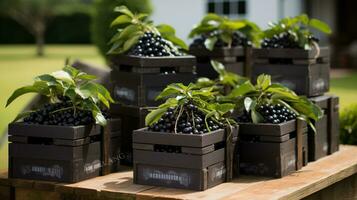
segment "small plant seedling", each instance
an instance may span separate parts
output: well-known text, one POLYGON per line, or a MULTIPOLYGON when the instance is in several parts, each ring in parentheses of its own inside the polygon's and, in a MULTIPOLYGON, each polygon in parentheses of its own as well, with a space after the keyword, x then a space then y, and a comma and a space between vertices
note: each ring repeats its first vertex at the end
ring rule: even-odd
POLYGON ((143 57, 180 56, 182 55, 181 50, 187 50, 188 48, 184 41, 178 38, 175 34, 175 29, 169 25, 165 24, 162 24, 155 26, 152 21, 148 20, 148 15, 143 13, 135 14, 131 12, 128 8, 124 6, 116 7, 114 11, 119 13, 119 15, 111 24, 112 27, 118 27, 117 32, 108 43, 112 46, 108 53, 109 54, 126 54, 143 57))
POLYGON ((250 46, 253 44, 258 44, 261 36, 261 31, 259 27, 255 24, 247 20, 232 20, 226 17, 220 16, 212 13, 208 13, 201 21, 201 22, 192 29, 189 35, 189 38, 196 38, 191 46, 194 47, 204 47, 208 49, 208 50, 212 50, 216 47, 225 47, 246 46, 250 46))
POLYGON ((254 85, 248 80, 242 84, 236 86, 227 96, 223 96, 218 99, 223 102, 236 103, 236 111, 239 116, 237 120, 239 122, 266 123, 272 123, 277 124, 297 118, 299 118, 307 122, 314 131, 316 129, 311 121, 316 121, 322 117, 323 113, 320 107, 316 105, 305 97, 296 95, 293 91, 277 83, 272 83, 269 75, 262 74, 257 79, 257 83, 254 85))
POLYGON ((276 23, 269 24, 270 28, 264 31, 264 38, 261 43, 262 48, 298 48, 308 50, 313 46, 318 47, 319 40, 313 35, 311 29, 315 29, 326 34, 330 34, 331 30, 329 26, 325 23, 317 19, 311 18, 311 19, 305 14, 294 17, 289 17, 282 19, 276 23))
POLYGON ((21 119, 24 119, 25 123, 35 124, 54 125, 71 126, 76 125, 86 125, 94 122, 103 126, 107 123, 106 119, 107 113, 101 111, 109 108, 110 104, 114 102, 108 90, 103 86, 93 81, 97 78, 96 77, 80 71, 70 66, 66 66, 62 70, 54 72, 50 74, 45 74, 35 77, 34 84, 22 87, 14 91, 14 92, 7 101, 6 107, 10 105, 13 101, 24 94, 33 93, 39 94, 45 97, 49 101, 38 110, 29 111, 19 114, 14 121, 21 119))
POLYGON ((146 118, 146 125, 149 126, 149 130, 157 132, 182 133, 185 134, 202 134, 225 127, 230 124, 236 123, 225 115, 233 110, 235 104, 227 103, 221 104, 214 101, 214 93, 212 87, 202 88, 198 88, 193 84, 186 86, 180 83, 175 83, 166 87, 157 98, 157 100, 162 99, 166 99, 165 103, 161 105, 156 109, 151 111, 146 118))

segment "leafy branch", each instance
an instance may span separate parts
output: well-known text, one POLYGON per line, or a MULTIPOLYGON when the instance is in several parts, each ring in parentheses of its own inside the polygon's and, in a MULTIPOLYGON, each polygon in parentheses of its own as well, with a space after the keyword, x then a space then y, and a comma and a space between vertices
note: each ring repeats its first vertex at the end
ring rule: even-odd
MULTIPOLYGON (((70 66, 65 66, 63 70, 54 72, 50 74, 46 74, 35 77, 34 84, 22 87, 14 91, 7 101, 6 107, 19 97, 29 93, 36 93, 47 97, 51 103, 61 102, 63 98, 68 98, 73 106, 74 111, 79 110, 85 110, 90 111, 98 124, 102 125, 106 125, 106 120, 101 111, 101 107, 109 108, 110 104, 114 102, 108 90, 103 86, 92 81, 96 79, 96 77, 80 71, 70 66)), ((29 115, 32 112, 26 112, 19 115, 15 120, 23 118, 29 115)))
POLYGON ((167 24, 163 24, 155 26, 152 21, 148 20, 148 15, 143 13, 135 14, 130 11, 126 6, 120 6, 116 7, 114 11, 119 13, 119 16, 111 22, 111 27, 118 27, 117 32, 111 39, 108 44, 113 45, 107 54, 121 54, 125 53, 133 47, 146 32, 150 32, 156 35, 160 35, 161 36, 168 41, 170 41, 170 45, 174 48, 178 47, 182 49, 187 50, 188 48, 184 41, 180 39, 175 35, 176 33, 174 28, 167 24))
POLYGON ((332 32, 329 26, 325 23, 319 20, 314 18, 309 18, 306 14, 302 14, 297 16, 284 18, 276 23, 270 23, 268 29, 264 31, 264 37, 269 39, 273 37, 282 33, 288 33, 292 35, 295 41, 297 41, 300 47, 306 49, 310 49, 315 41, 311 39, 313 35, 310 29, 314 29, 318 31, 322 32, 326 34, 331 34, 332 32))
POLYGON ((157 97, 156 100, 166 99, 166 102, 162 104, 156 109, 152 110, 146 117, 145 122, 149 126, 155 123, 166 113, 168 109, 173 108, 178 112, 178 114, 175 125, 175 131, 176 129, 177 123, 184 111, 183 110, 184 106, 191 104, 195 105, 199 111, 204 113, 206 117, 205 119, 207 128, 209 131, 209 127, 207 124, 207 119, 212 119, 218 122, 225 123, 236 123, 230 119, 225 116, 226 114, 234 109, 234 104, 228 103, 221 104, 214 101, 214 96, 217 94, 214 92, 212 87, 203 88, 199 88, 194 84, 190 84, 186 86, 180 83, 169 84, 157 97))
POLYGON ((204 42, 205 46, 208 50, 213 50, 216 43, 219 39, 228 44, 228 48, 232 46, 234 32, 239 31, 244 34, 255 44, 259 44, 260 37, 261 35, 261 31, 259 27, 255 24, 247 20, 233 20, 226 17, 221 16, 211 13, 209 13, 202 19, 200 23, 195 26, 191 31, 188 38, 193 38, 197 36, 206 35, 207 37, 204 42), (213 33, 219 33, 217 34, 211 34, 213 33))
POLYGON ((309 100, 305 97, 296 95, 293 91, 279 84, 271 82, 271 76, 263 74, 258 77, 255 86, 249 81, 247 81, 242 84, 235 87, 231 92, 231 93, 224 97, 227 102, 235 103, 237 109, 239 113, 242 113, 244 108, 251 116, 253 123, 260 123, 264 121, 264 120, 260 113, 257 111, 259 106, 266 104, 281 104, 285 106, 295 113, 299 118, 305 120, 315 131, 315 128, 311 121, 316 121, 322 117, 323 115, 321 108, 316 105, 309 100))

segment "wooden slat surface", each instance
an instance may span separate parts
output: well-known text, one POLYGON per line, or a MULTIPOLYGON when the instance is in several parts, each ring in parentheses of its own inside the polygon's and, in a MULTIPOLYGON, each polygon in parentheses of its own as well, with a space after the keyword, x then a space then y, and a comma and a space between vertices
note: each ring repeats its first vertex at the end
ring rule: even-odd
MULTIPOLYGON (((212 199, 237 199, 241 200, 250 199, 258 200, 262 199, 266 200, 273 199, 287 199, 291 200, 303 198, 323 189, 337 182, 352 176, 357 173, 357 146, 341 146, 340 151, 330 156, 323 158, 304 167, 298 172, 280 179, 275 179, 259 177, 243 176, 229 183, 225 183, 204 191, 192 191, 140 185, 133 184, 132 175, 132 171, 126 171, 92 179, 73 184, 55 184, 55 192, 62 193, 90 196, 104 198, 102 197, 128 198, 144 200, 149 199, 203 199, 207 200, 212 199)), ((0 173, 0 185, 6 182, 7 173, 0 173)), ((17 179, 15 180, 10 180, 13 186, 20 185, 21 180, 17 179)), ((38 185, 35 180, 32 187, 38 185)), ((52 188, 47 185, 46 189, 52 188)))

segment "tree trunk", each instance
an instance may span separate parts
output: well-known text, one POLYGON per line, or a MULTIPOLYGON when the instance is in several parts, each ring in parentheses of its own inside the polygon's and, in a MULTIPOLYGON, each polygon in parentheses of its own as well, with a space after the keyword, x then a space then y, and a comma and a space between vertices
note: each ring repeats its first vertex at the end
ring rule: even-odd
POLYGON ((36 41, 36 48, 37 56, 41 56, 40 57, 44 56, 44 42, 45 44, 44 37, 44 33, 40 31, 41 32, 36 33, 35 37, 36 41))

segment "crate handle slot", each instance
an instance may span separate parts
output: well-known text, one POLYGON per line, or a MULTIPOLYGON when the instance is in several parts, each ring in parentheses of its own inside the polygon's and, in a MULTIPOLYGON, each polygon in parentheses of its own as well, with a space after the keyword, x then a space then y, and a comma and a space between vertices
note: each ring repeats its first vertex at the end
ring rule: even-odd
POLYGON ((269 64, 293 64, 293 59, 291 58, 269 58, 269 64))
POLYGON ((175 153, 182 153, 182 147, 180 146, 168 145, 154 144, 154 151, 156 152, 160 152, 175 153))
POLYGON ((30 144, 34 144, 49 145, 53 145, 54 143, 54 139, 52 138, 37 137, 33 137, 31 136, 27 138, 27 143, 30 144))

